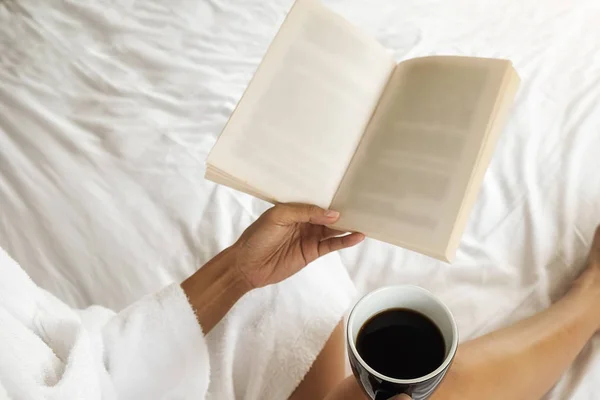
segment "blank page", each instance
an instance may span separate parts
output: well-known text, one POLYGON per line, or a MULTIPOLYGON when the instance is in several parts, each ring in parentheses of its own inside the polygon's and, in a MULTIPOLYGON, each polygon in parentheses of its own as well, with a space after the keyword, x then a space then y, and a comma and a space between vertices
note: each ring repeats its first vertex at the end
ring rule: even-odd
POLYGON ((370 236, 443 259, 463 200, 468 190, 471 177, 478 165, 479 152, 486 144, 486 138, 497 103, 502 97, 508 71, 512 70, 510 62, 505 60, 458 57, 428 57, 406 61, 398 65, 334 200, 331 208, 341 211, 342 217, 337 226, 359 230, 370 236))
POLYGON ((208 158, 208 164, 240 182, 240 187, 249 187, 273 201, 313 203, 323 207, 329 206, 395 65, 390 55, 381 45, 315 0, 298 0, 288 15, 246 91, 208 158))

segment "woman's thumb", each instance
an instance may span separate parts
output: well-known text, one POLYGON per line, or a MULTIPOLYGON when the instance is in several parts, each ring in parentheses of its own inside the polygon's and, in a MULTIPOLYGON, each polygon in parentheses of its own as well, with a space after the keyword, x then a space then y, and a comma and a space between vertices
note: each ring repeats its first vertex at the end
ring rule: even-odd
POLYGON ((411 397, 405 394, 401 394, 401 395, 396 396, 390 399, 391 400, 411 400, 411 397))

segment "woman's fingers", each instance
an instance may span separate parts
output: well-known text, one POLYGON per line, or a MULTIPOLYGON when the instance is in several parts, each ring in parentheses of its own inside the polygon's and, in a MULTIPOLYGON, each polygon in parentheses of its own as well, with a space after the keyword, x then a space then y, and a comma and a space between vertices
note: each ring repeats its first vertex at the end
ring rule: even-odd
POLYGON ((331 252, 340 250, 346 248, 351 247, 363 241, 365 237, 363 233, 352 233, 347 235, 343 236, 334 237, 324 240, 319 243, 318 248, 319 256, 322 256, 331 252))
POLYGON ((339 212, 331 210, 326 210, 314 205, 310 205, 289 203, 290 204, 279 204, 269 210, 268 213, 269 217, 276 223, 282 225, 287 225, 295 223, 310 223, 320 225, 326 225, 334 223, 339 219, 339 212))

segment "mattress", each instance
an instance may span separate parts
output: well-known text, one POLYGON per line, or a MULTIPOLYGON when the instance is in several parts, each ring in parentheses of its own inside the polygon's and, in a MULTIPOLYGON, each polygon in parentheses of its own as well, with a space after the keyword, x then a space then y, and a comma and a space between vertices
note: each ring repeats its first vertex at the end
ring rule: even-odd
MULTIPOLYGON (((201 0, 93 2, 13 0, 0 3, 0 244, 21 263, 36 282, 75 307, 99 304, 118 310, 148 292, 183 278, 230 242, 268 206, 259 200, 203 180, 205 158, 265 52, 291 4, 291 0, 201 0)), ((498 144, 455 260, 452 266, 372 239, 339 254, 342 262, 329 272, 314 271, 318 279, 339 279, 339 298, 349 293, 344 276, 350 277, 359 295, 382 285, 404 283, 421 285, 437 294, 454 312, 464 341, 544 309, 563 293, 582 267, 594 228, 600 220, 600 38, 600 4, 594 0, 511 1, 445 0, 328 0, 327 5, 367 31, 393 52, 397 60, 435 54, 510 58, 523 80, 513 110, 498 144)), ((547 398, 552 399, 589 399, 600 389, 600 341, 595 337, 547 398)))

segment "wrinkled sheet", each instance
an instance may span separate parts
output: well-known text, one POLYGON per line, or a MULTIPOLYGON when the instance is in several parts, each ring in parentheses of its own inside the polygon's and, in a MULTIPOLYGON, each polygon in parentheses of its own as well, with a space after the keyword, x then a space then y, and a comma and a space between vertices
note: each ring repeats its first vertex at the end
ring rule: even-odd
MULTIPOLYGON (((226 245, 266 206, 259 201, 203 180, 203 161, 248 82, 292 1, 177 0, 166 3, 157 1, 43 2, 9 0, 0 4, 0 164, 4 177, 0 182, 0 244, 23 264, 41 265, 28 271, 37 282, 76 306, 97 302, 115 309, 185 274, 226 245)), ((544 309, 563 292, 581 269, 595 225, 600 221, 600 48, 600 3, 594 0, 500 0, 492 2, 473 0, 330 0, 328 5, 379 39, 400 60, 423 55, 444 54, 511 58, 523 81, 511 117, 501 137, 453 266, 372 240, 340 255, 359 293, 390 283, 412 283, 428 288, 442 298, 456 314, 463 340, 477 336, 544 309)), ((600 341, 593 339, 548 398, 555 399, 590 399, 598 392, 600 373, 600 341)), ((344 277, 343 271, 334 270, 334 278, 344 277)))
MULTIPOLYGON (((0 1, 0 246, 18 262, 36 283, 73 306, 103 305, 117 311, 147 294, 186 277, 227 246, 268 206, 263 203, 204 180, 204 159, 235 104, 283 14, 283 7, 275 13, 269 30, 253 22, 236 7, 220 14, 210 3, 184 1, 177 3, 158 1, 101 3, 94 1, 36 1, 0 1), (244 49, 256 50, 256 63, 239 56, 244 49), (255 34, 243 35, 245 22, 260 29, 255 34), (235 36, 228 31, 240 29, 235 36)), ((337 254, 329 254, 287 281, 246 294, 207 336, 210 359, 210 383, 207 399, 279 400, 289 397, 352 302, 355 290, 337 254)))

